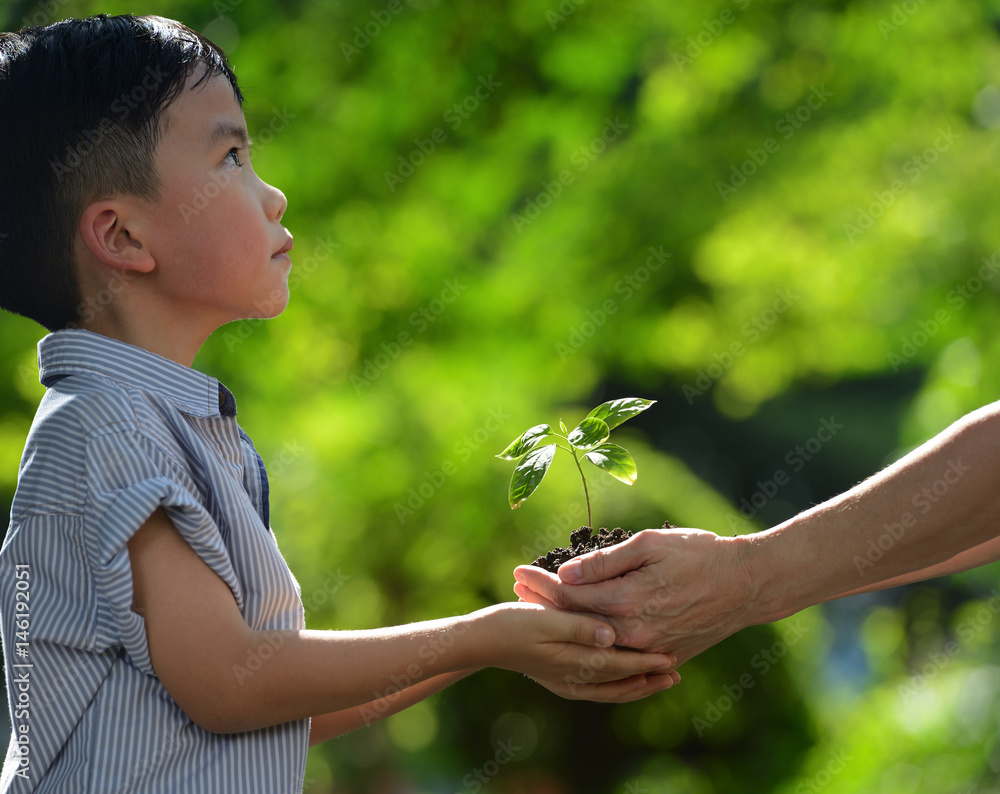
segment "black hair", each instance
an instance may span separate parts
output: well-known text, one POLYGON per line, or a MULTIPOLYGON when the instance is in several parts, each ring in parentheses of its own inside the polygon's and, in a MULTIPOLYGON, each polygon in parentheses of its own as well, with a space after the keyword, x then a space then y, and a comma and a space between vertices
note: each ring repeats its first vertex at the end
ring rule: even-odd
POLYGON ((178 22, 155 16, 100 16, 66 20, 43 28, 29 27, 15 33, 0 33, 0 308, 32 318, 51 331, 75 325, 82 307, 73 251, 76 230, 82 210, 94 200, 125 194, 154 202, 163 187, 154 165, 164 112, 199 66, 205 70, 198 83, 218 74, 227 77, 240 104, 244 100, 224 52, 205 37, 178 22))

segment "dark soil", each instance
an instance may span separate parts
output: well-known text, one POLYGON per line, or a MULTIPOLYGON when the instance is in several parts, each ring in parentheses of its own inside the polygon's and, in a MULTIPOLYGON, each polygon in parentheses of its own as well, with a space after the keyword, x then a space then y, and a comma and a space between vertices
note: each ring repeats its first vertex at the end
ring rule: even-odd
MULTIPOLYGON (((573 558, 598 549, 610 547, 627 540, 633 533, 620 527, 613 529, 602 528, 595 533, 588 526, 582 526, 572 532, 570 537, 571 547, 557 547, 534 560, 531 564, 542 569, 555 573, 561 564, 573 558)), ((670 522, 664 522, 663 528, 674 528, 670 522)))
POLYGON ((570 538, 571 544, 570 548, 558 547, 537 558, 532 564, 551 572, 555 573, 560 565, 573 558, 594 550, 615 545, 629 538, 632 533, 621 528, 610 529, 602 528, 593 534, 591 527, 583 526, 572 532, 570 538))

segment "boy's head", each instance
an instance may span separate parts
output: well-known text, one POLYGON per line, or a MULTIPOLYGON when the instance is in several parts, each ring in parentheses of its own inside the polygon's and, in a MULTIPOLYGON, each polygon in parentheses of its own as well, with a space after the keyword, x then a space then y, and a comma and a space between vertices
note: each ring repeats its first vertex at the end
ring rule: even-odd
POLYGON ((243 98, 222 50, 181 23, 154 16, 99 16, 87 19, 67 20, 45 28, 29 27, 17 33, 0 33, 0 307, 32 318, 52 331, 76 323, 81 297, 73 247, 82 210, 94 200, 123 195, 155 202, 163 184, 154 164, 165 111, 194 77, 196 84, 217 76, 226 78, 239 104, 243 98))

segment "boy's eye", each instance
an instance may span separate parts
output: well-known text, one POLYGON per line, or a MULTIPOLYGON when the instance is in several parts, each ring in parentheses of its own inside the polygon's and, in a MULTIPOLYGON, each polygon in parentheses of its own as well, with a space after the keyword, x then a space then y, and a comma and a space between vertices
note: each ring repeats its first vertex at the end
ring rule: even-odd
POLYGON ((233 163, 238 167, 242 167, 242 161, 240 160, 239 149, 234 146, 226 155, 227 158, 232 157, 233 159, 233 163))

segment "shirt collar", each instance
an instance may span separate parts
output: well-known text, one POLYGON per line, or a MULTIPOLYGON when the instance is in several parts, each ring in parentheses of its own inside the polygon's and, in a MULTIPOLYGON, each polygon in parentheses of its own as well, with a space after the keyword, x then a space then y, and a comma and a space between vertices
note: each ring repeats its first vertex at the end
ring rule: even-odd
POLYGON ((182 412, 199 417, 235 415, 236 408, 234 396, 217 379, 141 348, 84 329, 65 329, 48 334, 38 342, 39 380, 47 387, 65 377, 80 373, 97 374, 136 388, 155 393, 170 401, 182 412))

